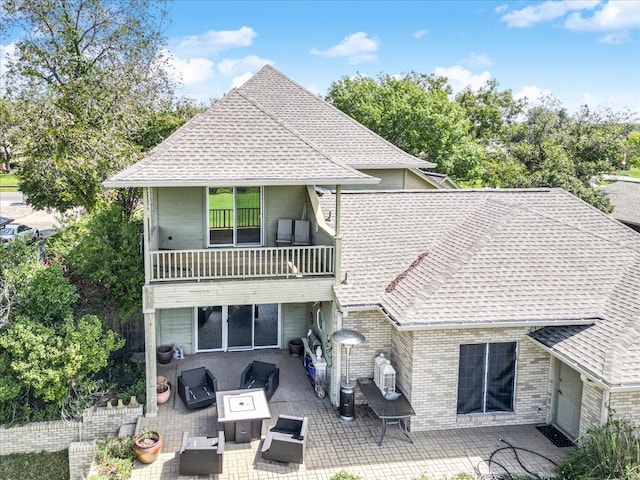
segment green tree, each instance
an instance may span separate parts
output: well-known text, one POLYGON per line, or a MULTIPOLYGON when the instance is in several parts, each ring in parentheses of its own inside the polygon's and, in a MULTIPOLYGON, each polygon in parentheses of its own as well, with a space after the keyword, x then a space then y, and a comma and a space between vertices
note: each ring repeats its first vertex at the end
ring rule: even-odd
POLYGON ((471 123, 471 130, 476 138, 486 144, 500 141, 504 138, 505 130, 514 125, 523 112, 526 105, 525 100, 515 100, 511 90, 498 91, 499 83, 494 78, 485 83, 481 88, 475 91, 469 86, 456 95, 455 100, 464 110, 471 123))
POLYGON ((141 286, 144 282, 143 258, 140 249, 140 241, 141 221, 130 218, 128 214, 119 204, 102 205, 88 215, 68 226, 50 242, 49 249, 50 253, 63 259, 65 265, 75 273, 97 282, 110 292, 119 309, 122 319, 126 320, 140 314, 142 306, 141 293, 141 286))
POLYGON ((16 44, 16 54, 7 71, 9 92, 22 114, 21 161, 17 170, 21 189, 37 208, 50 207, 63 211, 78 206, 91 210, 100 202, 103 193, 101 183, 108 175, 138 160, 141 147, 129 139, 129 135, 142 127, 144 120, 159 105, 171 99, 171 89, 160 52, 163 40, 159 27, 165 17, 164 2, 147 0, 3 0, 0 6, 0 20, 16 30, 21 28, 24 36, 16 44))
POLYGON ((10 173, 12 168, 12 164, 14 152, 13 151, 16 140, 20 134, 18 126, 18 119, 15 110, 14 102, 7 98, 0 98, 0 172, 3 168, 6 172, 10 173))
POLYGON ((403 150, 413 155, 438 164, 437 170, 459 179, 472 178, 483 153, 473 138, 470 122, 461 106, 449 100, 450 89, 443 78, 414 73, 399 78, 381 74, 377 80, 362 76, 354 78, 345 77, 331 84, 327 97, 327 101, 403 150))
POLYGON ((640 167, 640 130, 635 130, 630 132, 625 142, 624 147, 624 153, 626 156, 627 166, 640 167))

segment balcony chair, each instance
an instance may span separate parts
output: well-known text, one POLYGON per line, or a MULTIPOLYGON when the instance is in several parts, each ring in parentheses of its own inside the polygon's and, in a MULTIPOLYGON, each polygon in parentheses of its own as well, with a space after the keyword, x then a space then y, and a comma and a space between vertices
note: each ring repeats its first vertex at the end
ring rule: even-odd
POLYGON ((261 451, 262 458, 275 461, 300 464, 304 463, 304 457, 308 424, 308 418, 283 415, 279 415, 276 425, 269 430, 265 438, 261 451))
POLYGON ((217 380, 209 370, 204 367, 200 367, 195 369, 183 371, 178 377, 178 393, 183 402, 188 409, 195 409, 205 407, 215 403, 216 399, 217 384, 217 380))
POLYGON ((200 475, 219 474, 223 473, 223 458, 225 442, 224 432, 219 431, 217 437, 193 437, 189 438, 188 432, 184 432, 181 448, 179 454, 179 475, 200 475))
POLYGON ((279 385, 279 368, 277 368, 275 364, 258 361, 252 361, 245 369, 242 373, 241 378, 240 389, 259 388, 264 388, 267 400, 269 400, 275 392, 279 385))
POLYGON ((283 218, 279 218, 278 220, 276 238, 276 245, 283 244, 287 245, 291 245, 292 241, 293 223, 292 219, 283 218))
POLYGON ((292 243, 295 246, 301 246, 310 245, 310 222, 307 220, 294 220, 294 235, 292 243))

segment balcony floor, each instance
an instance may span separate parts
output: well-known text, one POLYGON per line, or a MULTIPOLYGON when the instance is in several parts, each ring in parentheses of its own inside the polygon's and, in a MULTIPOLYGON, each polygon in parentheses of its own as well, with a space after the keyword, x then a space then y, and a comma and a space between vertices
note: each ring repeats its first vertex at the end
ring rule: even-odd
MULTIPOLYGON (((172 385, 176 385, 176 376, 180 371, 201 366, 209 368, 217 378, 220 390, 238 389, 241 371, 250 361, 256 359, 277 364, 280 369, 280 386, 269 402, 272 418, 263 423, 263 437, 269 427, 273 426, 278 414, 309 416, 310 424, 304 465, 284 464, 263 460, 260 455, 261 439, 246 444, 226 443, 224 457, 224 473, 214 478, 225 479, 327 479, 341 470, 362 476, 364 480, 383 479, 415 479, 424 473, 429 478, 450 477, 462 472, 473 473, 476 467, 484 474, 490 472, 486 462, 494 451, 507 446, 499 440, 504 439, 516 446, 535 451, 559 463, 568 457, 571 448, 557 448, 531 425, 464 429, 412 433, 413 443, 409 443, 396 426, 390 424, 382 446, 378 446, 382 422, 365 406, 356 406, 356 421, 342 422, 328 398, 318 399, 305 373, 301 358, 290 357, 286 350, 258 350, 254 351, 190 355, 184 360, 174 360, 168 365, 158 365, 158 374, 167 376, 172 385)), ((184 430, 195 436, 213 436, 218 432, 216 406, 189 412, 173 391, 169 402, 159 406, 159 415, 154 418, 142 418, 142 426, 160 431, 163 436, 164 446, 160 458, 150 466, 136 463, 132 480, 190 478, 178 475, 178 455, 184 430)), ((553 465, 539 456, 519 451, 520 461, 531 471, 546 477, 553 475, 553 465)), ((511 450, 503 450, 495 455, 494 461, 503 465, 514 475, 526 474, 511 450)), ((492 472, 504 472, 494 462, 492 472)))

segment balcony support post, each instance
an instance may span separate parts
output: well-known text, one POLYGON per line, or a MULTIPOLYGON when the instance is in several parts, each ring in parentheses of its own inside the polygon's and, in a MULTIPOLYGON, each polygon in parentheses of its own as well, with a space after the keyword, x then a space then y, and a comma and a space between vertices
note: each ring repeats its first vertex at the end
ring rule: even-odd
POLYGON ((340 223, 341 221, 341 185, 336 185, 336 202, 335 209, 336 213, 335 222, 335 246, 334 273, 336 285, 339 285, 342 279, 341 266, 341 243, 342 239, 340 223))
POLYGON ((156 318, 153 297, 153 287, 150 285, 145 285, 142 292, 143 298, 144 330, 145 335, 146 393, 146 411, 145 416, 150 417, 156 417, 158 414, 158 410, 156 390, 157 365, 156 350, 156 318))

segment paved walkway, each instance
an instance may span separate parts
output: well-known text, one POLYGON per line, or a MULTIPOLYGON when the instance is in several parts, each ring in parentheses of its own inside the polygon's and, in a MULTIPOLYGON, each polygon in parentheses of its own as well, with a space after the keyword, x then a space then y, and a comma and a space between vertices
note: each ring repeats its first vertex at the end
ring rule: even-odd
MULTIPOLYGON (((246 444, 226 443, 224 457, 224 473, 214 478, 227 479, 297 479, 326 480, 341 470, 360 475, 364 480, 415 479, 424 474, 430 479, 442 479, 463 472, 489 473, 488 460, 493 454, 491 472, 505 472, 498 465, 502 465, 513 474, 524 475, 527 471, 547 477, 554 475, 554 465, 540 456, 519 450, 518 458, 502 439, 513 445, 539 453, 560 464, 572 449, 556 447, 531 426, 479 428, 412 433, 414 443, 409 443, 396 426, 389 426, 383 445, 378 447, 381 423, 366 406, 356 406, 356 421, 342 422, 327 398, 317 399, 298 358, 289 357, 286 352, 265 350, 261 351, 190 356, 182 361, 173 360, 169 366, 159 366, 159 374, 166 375, 175 386, 175 375, 180 371, 202 365, 206 366, 216 375, 220 390, 237 389, 241 371, 252 358, 276 363, 281 369, 280 386, 270 401, 272 418, 263 425, 263 436, 279 414, 308 416, 310 424, 304 465, 283 464, 263 460, 260 455, 261 439, 246 444)), ((136 464, 132 480, 207 478, 178 476, 178 454, 184 430, 195 436, 214 436, 218 431, 216 406, 189 412, 173 392, 169 403, 161 405, 158 417, 142 419, 143 426, 160 431, 163 436, 164 446, 160 458, 151 465, 136 464)))

